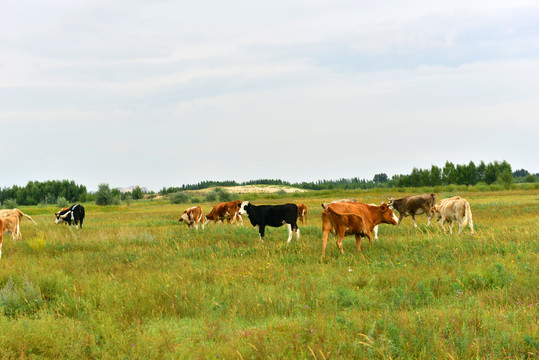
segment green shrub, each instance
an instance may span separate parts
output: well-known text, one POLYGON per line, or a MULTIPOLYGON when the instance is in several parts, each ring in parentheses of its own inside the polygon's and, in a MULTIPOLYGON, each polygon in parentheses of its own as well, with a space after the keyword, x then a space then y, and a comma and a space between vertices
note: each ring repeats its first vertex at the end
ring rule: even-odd
POLYGON ((190 200, 190 196, 188 193, 181 191, 179 192, 177 192, 171 195, 170 198, 172 204, 177 204, 188 203, 190 200))
POLYGON ((56 200, 56 205, 61 208, 64 208, 69 206, 70 205, 66 198, 61 196, 59 196, 56 200))
POLYGON ((26 279, 21 287, 16 285, 11 276, 10 277, 0 292, 0 308, 6 316, 13 316, 19 313, 23 313, 27 315, 30 315, 34 313, 40 308, 43 303, 43 301, 39 287, 35 285, 26 279))
POLYGON ((117 199, 116 200, 108 184, 104 183, 102 183, 98 185, 98 190, 95 194, 95 199, 96 205, 104 206, 109 205, 119 204, 119 198, 117 199))
POLYGON ((8 199, 4 201, 3 206, 4 208, 13 209, 11 208, 16 208, 18 205, 15 199, 8 199))

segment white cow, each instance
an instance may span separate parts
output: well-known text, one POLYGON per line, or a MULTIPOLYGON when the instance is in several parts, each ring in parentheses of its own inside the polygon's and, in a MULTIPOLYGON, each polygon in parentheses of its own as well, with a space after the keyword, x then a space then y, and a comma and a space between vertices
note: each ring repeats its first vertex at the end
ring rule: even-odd
POLYGON ((468 224, 471 230, 471 235, 475 234, 474 233, 472 215, 470 205, 467 200, 460 198, 456 199, 445 199, 436 204, 433 208, 436 220, 445 232, 445 222, 449 223, 449 230, 452 235, 452 229, 453 221, 458 221, 459 225, 459 229, 458 234, 460 234, 463 228, 468 224))

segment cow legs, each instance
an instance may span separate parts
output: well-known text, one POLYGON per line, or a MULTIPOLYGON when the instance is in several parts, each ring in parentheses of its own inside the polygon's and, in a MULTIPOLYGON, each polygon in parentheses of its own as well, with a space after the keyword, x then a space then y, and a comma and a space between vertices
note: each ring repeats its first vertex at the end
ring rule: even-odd
POLYGON ((378 240, 378 225, 374 226, 373 230, 374 232, 374 239, 377 240, 378 240))
POLYGON ((287 223, 286 225, 287 225, 289 235, 287 241, 287 243, 291 243, 290 242, 292 238, 292 225, 287 223))
POLYGON ((427 227, 429 226, 431 222, 432 216, 430 213, 427 213, 428 218, 427 227))
POLYGON ((414 227, 417 228, 417 224, 415 218, 415 214, 411 214, 412 219, 414 224, 414 227))
POLYGON ((259 235, 260 239, 261 242, 265 242, 263 240, 265 232, 265 225, 261 226, 257 225, 256 227, 259 231, 259 235))
POLYGON ((336 243, 338 248, 342 255, 343 253, 344 255, 343 247, 342 245, 344 237, 345 229, 342 229, 344 230, 338 233, 338 234, 336 243))
POLYGON ((356 244, 356 245, 358 252, 361 252, 361 236, 359 234, 355 234, 356 244))

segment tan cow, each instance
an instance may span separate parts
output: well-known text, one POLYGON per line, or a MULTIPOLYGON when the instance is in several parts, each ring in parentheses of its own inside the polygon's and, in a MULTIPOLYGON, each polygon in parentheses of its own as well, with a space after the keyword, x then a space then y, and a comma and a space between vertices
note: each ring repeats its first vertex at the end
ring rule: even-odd
POLYGON ((179 219, 179 222, 185 222, 189 228, 194 226, 198 231, 198 224, 201 224, 202 229, 204 229, 204 223, 206 220, 202 208, 199 206, 195 206, 187 209, 183 212, 179 219))
POLYGON ((19 239, 21 235, 19 231, 19 218, 16 216, 11 216, 5 217, 1 220, 3 220, 3 234, 10 233, 11 233, 13 239, 15 240, 19 239))
POLYGON ((383 203, 379 206, 357 203, 343 202, 329 205, 322 213, 322 224, 323 236, 322 240, 323 244, 322 255, 324 257, 329 233, 334 228, 337 236, 337 246, 342 255, 343 251, 342 243, 344 235, 355 235, 357 249, 361 252, 361 237, 368 237, 372 244, 372 232, 375 226, 379 224, 384 223, 396 225, 398 223, 398 219, 388 205, 383 203))
POLYGON ((14 234, 14 238, 21 238, 22 236, 20 232, 20 221, 22 220, 23 216, 27 218, 31 221, 36 225, 38 224, 30 217, 31 216, 25 214, 21 211, 20 210, 15 208, 16 209, 6 209, 0 210, 0 218, 4 218, 12 216, 16 216, 18 219, 16 237, 14 234))
POLYGON ((449 230, 452 235, 452 229, 453 221, 457 221, 459 224, 459 228, 458 235, 468 223, 471 230, 471 235, 474 234, 472 214, 470 206, 467 200, 458 197, 458 199, 443 199, 440 203, 435 205, 433 209, 436 220, 445 232, 445 222, 449 223, 449 230))
POLYGON ((222 223, 223 220, 226 219, 228 224, 234 224, 238 221, 243 226, 243 220, 242 216, 238 212, 240 206, 242 202, 239 200, 223 203, 219 203, 214 206, 210 213, 206 215, 205 225, 207 225, 210 221, 222 223))
POLYGON ((304 204, 298 204, 298 218, 301 222, 303 224, 305 218, 305 224, 307 221, 307 206, 304 204))

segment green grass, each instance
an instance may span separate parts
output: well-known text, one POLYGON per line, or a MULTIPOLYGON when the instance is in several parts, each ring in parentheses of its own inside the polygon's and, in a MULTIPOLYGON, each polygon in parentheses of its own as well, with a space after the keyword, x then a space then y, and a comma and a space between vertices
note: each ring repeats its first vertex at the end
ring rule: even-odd
MULTIPOLYGON (((345 196, 378 203, 388 196, 405 196, 409 193, 352 192, 330 193, 304 198, 263 199, 254 203, 304 202, 309 208, 309 223, 301 227, 301 239, 286 246, 287 228, 267 228, 265 243, 259 243, 257 232, 245 218, 245 227, 208 225, 204 231, 191 230, 176 220, 187 205, 173 205, 159 200, 135 202, 129 206, 98 207, 88 203, 83 230, 53 224, 55 207, 25 207, 21 209, 39 223, 35 226, 23 219, 23 240, 14 242, 9 234, 5 236, 0 271, 0 358, 124 359, 230 358, 239 359, 294 358, 452 359, 533 359, 539 355, 538 314, 539 191, 457 193, 471 201, 476 236, 471 236, 467 227, 461 236, 445 234, 436 224, 426 228, 426 217, 419 216, 420 229, 414 229, 409 217, 398 227, 381 225, 378 242, 364 242, 363 253, 357 253, 353 236, 344 240, 344 255, 339 254, 331 237, 324 260, 321 256, 321 202, 345 196)), ((208 213, 212 204, 202 203, 203 209, 208 213)))

